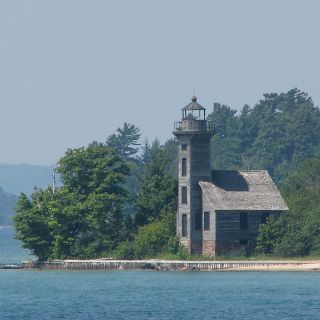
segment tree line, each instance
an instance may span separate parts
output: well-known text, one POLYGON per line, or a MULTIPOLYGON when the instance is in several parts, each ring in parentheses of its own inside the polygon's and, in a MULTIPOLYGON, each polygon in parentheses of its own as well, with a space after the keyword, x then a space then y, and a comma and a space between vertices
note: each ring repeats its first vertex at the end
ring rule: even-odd
MULTIPOLYGON (((115 256, 121 258, 140 258, 158 255, 163 253, 176 254, 181 257, 186 255, 184 248, 180 247, 175 232, 175 215, 177 204, 177 141, 171 138, 162 145, 157 141, 141 143, 141 131, 131 123, 126 123, 102 143, 96 141, 83 148, 69 149, 58 162, 57 170, 63 185, 58 188, 35 189, 31 197, 21 194, 18 201, 15 223, 17 238, 41 260, 70 257, 89 258, 105 256, 115 256)), ((212 155, 213 167, 217 169, 267 169, 282 191, 291 211, 279 220, 271 218, 261 229, 258 248, 262 253, 285 254, 290 243, 291 234, 301 234, 305 244, 311 241, 305 237, 313 223, 303 227, 302 223, 312 218, 319 220, 320 212, 315 204, 310 207, 304 205, 306 197, 297 197, 302 191, 310 174, 315 175, 317 171, 310 165, 301 166, 307 158, 317 162, 320 155, 320 112, 306 93, 293 89, 286 93, 276 94, 266 94, 253 108, 246 105, 238 112, 223 104, 215 103, 208 117, 214 124, 216 132, 212 142, 212 155), (291 189, 293 178, 296 183, 296 189, 291 189)), ((290 255, 309 254, 315 252, 316 243, 311 248, 304 250, 291 250, 290 255)), ((305 192, 315 201, 319 200, 315 194, 313 198, 309 187, 305 192)), ((319 239, 317 232, 313 230, 312 235, 313 239, 319 239)))

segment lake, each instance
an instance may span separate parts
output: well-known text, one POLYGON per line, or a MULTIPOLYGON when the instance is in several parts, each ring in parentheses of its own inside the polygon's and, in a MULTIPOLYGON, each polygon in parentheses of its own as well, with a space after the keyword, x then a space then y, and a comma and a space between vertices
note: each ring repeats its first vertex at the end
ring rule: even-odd
MULTIPOLYGON (((27 270, 0 270, 0 320, 15 319, 117 319, 228 319, 320 319, 320 273, 314 272, 200 272, 192 271, 186 272, 126 271, 49 271, 27 270)), ((0 229, 0 262, 15 261, 20 257, 27 257, 28 253, 21 249, 18 241, 12 239, 12 231, 0 229), (8 253, 8 261, 3 261, 8 253)))
POLYGON ((12 227, 1 227, 0 225, 0 265, 1 263, 10 264, 14 264, 21 263, 21 261, 29 259, 34 257, 31 257, 29 252, 21 247, 21 242, 18 240, 14 239, 14 231, 12 227))

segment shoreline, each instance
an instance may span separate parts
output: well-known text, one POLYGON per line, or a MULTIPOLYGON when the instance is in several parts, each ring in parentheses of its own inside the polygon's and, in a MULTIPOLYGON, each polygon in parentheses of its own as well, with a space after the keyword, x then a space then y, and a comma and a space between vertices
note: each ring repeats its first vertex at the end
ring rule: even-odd
POLYGON ((111 260, 105 259, 83 260, 73 260, 55 260, 43 262, 31 261, 23 262, 17 269, 61 270, 104 270, 108 271, 117 270, 140 270, 138 269, 161 271, 270 271, 293 271, 316 272, 320 271, 320 260, 308 261, 287 261, 283 260, 249 261, 198 261, 176 260, 157 260, 153 259, 147 260, 111 260))

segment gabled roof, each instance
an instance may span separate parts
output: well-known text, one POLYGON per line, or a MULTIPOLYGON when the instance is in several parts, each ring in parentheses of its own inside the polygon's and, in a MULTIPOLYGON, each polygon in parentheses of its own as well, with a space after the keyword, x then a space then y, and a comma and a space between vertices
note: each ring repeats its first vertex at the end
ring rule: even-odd
POLYGON ((205 108, 198 103, 197 104, 197 99, 194 95, 191 100, 193 100, 188 105, 181 109, 184 111, 187 110, 185 111, 200 110, 206 110, 206 108, 205 108))
POLYGON ((200 181, 199 183, 205 196, 206 196, 214 210, 280 210, 278 211, 289 210, 283 199, 279 191, 273 182, 270 176, 266 170, 248 171, 224 170, 214 170, 212 173, 212 182, 206 182, 200 181))

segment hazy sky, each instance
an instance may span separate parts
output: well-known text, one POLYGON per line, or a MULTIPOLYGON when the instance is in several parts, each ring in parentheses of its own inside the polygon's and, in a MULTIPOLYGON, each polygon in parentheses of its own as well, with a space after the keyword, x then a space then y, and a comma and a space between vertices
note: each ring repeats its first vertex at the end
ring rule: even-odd
POLYGON ((320 1, 268 0, 201 1, 103 0, 37 0, 0 0, 0 162, 11 163, 54 164, 64 153, 67 148, 86 145, 93 140, 102 141, 126 120, 141 128, 143 135, 151 140, 157 137, 162 141, 170 137, 174 121, 180 119, 180 109, 188 103, 195 89, 199 103, 211 110, 214 100, 238 109, 245 104, 253 105, 267 92, 281 92, 297 87, 309 93, 316 105, 320 105, 320 1))

